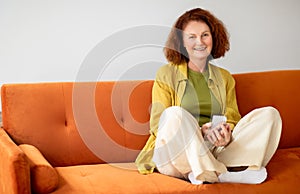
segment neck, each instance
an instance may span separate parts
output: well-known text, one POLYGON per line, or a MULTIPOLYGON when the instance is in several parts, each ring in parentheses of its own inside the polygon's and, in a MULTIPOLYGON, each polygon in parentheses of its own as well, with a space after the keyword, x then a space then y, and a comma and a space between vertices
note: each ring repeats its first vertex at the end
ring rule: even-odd
POLYGON ((188 63, 188 67, 194 71, 196 71, 201 72, 201 73, 205 71, 207 66, 207 60, 195 60, 197 61, 193 60, 194 61, 190 60, 188 63))

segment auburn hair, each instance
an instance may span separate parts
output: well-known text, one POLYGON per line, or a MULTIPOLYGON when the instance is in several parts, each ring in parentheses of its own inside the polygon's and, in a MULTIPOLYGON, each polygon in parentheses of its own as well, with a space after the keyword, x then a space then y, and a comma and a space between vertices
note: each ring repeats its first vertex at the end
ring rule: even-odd
POLYGON ((166 44, 164 48, 164 53, 168 61, 175 64, 179 64, 183 62, 187 62, 189 61, 187 52, 183 44, 183 37, 182 33, 185 28, 190 21, 201 21, 206 23, 210 29, 212 35, 213 43, 213 47, 211 52, 212 58, 219 58, 225 55, 226 51, 230 50, 229 36, 227 30, 222 21, 217 18, 208 11, 200 8, 196 8, 186 12, 178 18, 169 34, 166 44))

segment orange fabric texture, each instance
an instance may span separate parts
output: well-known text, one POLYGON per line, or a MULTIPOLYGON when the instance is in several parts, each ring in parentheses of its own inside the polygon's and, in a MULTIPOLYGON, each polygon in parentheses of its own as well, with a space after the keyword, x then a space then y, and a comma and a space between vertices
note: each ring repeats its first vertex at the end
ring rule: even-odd
POLYGON ((24 143, 36 146, 40 150, 52 166, 63 166, 83 164, 94 164, 108 162, 128 162, 133 161, 147 139, 149 129, 148 125, 149 115, 149 109, 151 102, 151 95, 152 81, 138 81, 134 82, 129 81, 117 83, 112 82, 90 83, 53 83, 31 84, 13 84, 2 87, 3 103, 3 126, 18 145, 24 143), (99 134, 96 139, 94 132, 99 134))
POLYGON ((298 185, 300 168, 300 148, 291 148, 289 149, 279 150, 275 155, 267 169, 268 169, 268 177, 265 183, 259 185, 237 184, 216 184, 192 185, 187 181, 171 177, 157 173, 146 175, 139 174, 136 170, 130 170, 107 164, 95 165, 87 165, 67 167, 57 167, 56 169, 60 176, 60 182, 59 189, 52 193, 58 194, 71 193, 138 193, 149 194, 158 193, 162 194, 183 193, 195 193, 193 194, 201 193, 205 194, 220 193, 224 194, 241 193, 246 194, 261 193, 265 194, 266 193, 299 193, 298 185), (289 167, 284 169, 283 164, 289 167))
POLYGON ((223 184, 202 185, 196 186, 186 181, 166 176, 156 173, 149 175, 141 175, 135 170, 127 170, 123 168, 116 168, 104 163, 126 162, 133 162, 149 137, 149 111, 151 107, 151 93, 153 81, 130 81, 87 83, 70 83, 60 82, 54 83, 4 84, 1 91, 3 118, 3 127, 0 131, 0 150, 1 158, 8 158, 0 161, 0 193, 30 193, 30 165, 24 153, 17 145, 24 144, 29 144, 37 148, 52 167, 56 169, 58 176, 58 186, 54 193, 183 193, 278 193, 299 193, 298 182, 300 175, 300 131, 297 126, 300 116, 298 112, 300 95, 298 84, 300 80, 300 70, 279 71, 235 74, 237 99, 240 113, 244 115, 255 108, 265 106, 273 106, 279 110, 283 121, 283 128, 279 149, 267 167, 268 171, 268 179, 261 185, 223 184))
POLYGON ((18 145, 21 149, 26 155, 28 159, 30 167, 31 182, 31 186, 35 194, 36 193, 48 193, 55 190, 57 188, 58 184, 58 175, 56 171, 48 162, 43 156, 37 148, 31 145, 25 144, 18 145))
POLYGON ((299 109, 300 97, 299 82, 300 84, 300 70, 287 70, 285 71, 276 71, 264 72, 250 73, 238 74, 234 75, 236 82, 236 86, 237 100, 240 113, 244 115, 255 108, 266 106, 272 106, 278 109, 280 113, 282 118, 283 126, 280 144, 279 143, 279 148, 299 147, 300 143, 299 139, 300 137, 300 131, 297 126, 300 119, 299 109))
POLYGON ((4 130, 0 127, 0 158, 1 156, 0 165, 0 193, 7 194, 16 194, 20 193, 25 194, 31 194, 30 183, 30 172, 29 165, 27 162, 25 154, 17 147, 4 130))

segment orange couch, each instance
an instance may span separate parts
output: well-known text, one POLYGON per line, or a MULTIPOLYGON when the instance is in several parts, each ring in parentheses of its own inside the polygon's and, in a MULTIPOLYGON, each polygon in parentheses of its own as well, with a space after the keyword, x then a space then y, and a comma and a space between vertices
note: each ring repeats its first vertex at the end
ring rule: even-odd
POLYGON ((157 173, 146 175, 140 175, 134 167, 133 163, 139 151, 144 145, 148 137, 148 129, 149 111, 151 103, 151 90, 153 81, 130 81, 87 83, 67 83, 63 82, 55 83, 7 84, 2 85, 2 98, 3 126, 0 130, 0 193, 8 194, 45 193, 152 193, 220 193, 224 194, 241 193, 300 193, 300 133, 299 126, 300 116, 299 112, 300 106, 300 70, 279 70, 277 71, 235 74, 237 98, 240 111, 243 116, 254 108, 271 105, 275 107, 280 111, 283 122, 283 130, 278 150, 267 167, 268 177, 264 183, 258 185, 217 183, 213 184, 193 185, 184 180, 170 177, 157 173))

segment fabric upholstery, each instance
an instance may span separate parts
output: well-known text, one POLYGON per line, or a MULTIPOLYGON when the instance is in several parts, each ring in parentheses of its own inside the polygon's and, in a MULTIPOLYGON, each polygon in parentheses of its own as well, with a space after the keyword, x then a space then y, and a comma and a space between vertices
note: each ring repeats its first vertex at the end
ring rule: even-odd
POLYGON ((298 114, 300 94, 298 84, 300 80, 300 70, 284 70, 278 71, 235 74, 237 99, 240 113, 244 115, 255 108, 266 106, 273 106, 279 110, 283 123, 282 135, 278 150, 267 167, 268 171, 268 179, 261 185, 223 184, 192 185, 186 181, 166 176, 156 173, 144 176, 138 173, 136 169, 132 170, 117 168, 105 163, 129 163, 133 162, 149 137, 149 112, 151 105, 152 80, 86 83, 57 82, 51 83, 3 84, 1 93, 3 126, 0 130, 0 193, 16 194, 21 193, 31 193, 30 176, 30 164, 25 154, 17 145, 28 144, 34 146, 57 172, 58 176, 58 187, 53 193, 214 193, 299 193, 298 181, 300 177, 300 141, 300 131, 297 123, 300 119, 300 114, 298 114))
POLYGON ((255 108, 266 106, 272 106, 278 109, 280 113, 282 118, 283 126, 280 144, 279 143, 279 148, 299 147, 300 145, 299 136, 300 138, 300 130, 294 126, 298 126, 298 121, 300 120, 299 107, 300 92, 299 88, 298 83, 300 83, 300 70, 284 70, 278 71, 261 72, 251 73, 235 74, 237 99, 239 108, 241 114, 244 115, 255 108))
POLYGON ((146 140, 148 136, 148 126, 149 110, 150 106, 152 81, 144 82, 140 81, 134 82, 130 82, 113 83, 115 82, 91 83, 55 83, 33 84, 18 84, 2 87, 3 101, 3 123, 4 127, 17 144, 27 143, 36 146, 53 166, 64 166, 91 163, 116 162, 133 161, 146 140), (106 137, 100 140, 97 138, 94 146, 90 136, 83 138, 86 133, 92 133, 94 129, 104 133, 106 137), (113 149, 104 152, 103 146, 113 149), (113 146, 105 146, 105 143, 111 143, 113 146), (97 147, 92 151, 88 148, 93 147, 97 147), (102 153, 105 161, 100 158, 102 153), (112 150, 116 153, 112 156, 112 150), (84 142, 85 138, 89 140, 84 142))
POLYGON ((0 193, 7 194, 16 194, 20 193, 25 194, 31 194, 30 181, 30 173, 29 166, 27 162, 25 154, 18 148, 3 129, 0 127, 0 158, 1 156, 0 165, 0 193))
POLYGON ((283 149, 278 151, 267 168, 268 172, 268 177, 265 183, 258 185, 236 184, 230 184, 222 183, 216 184, 192 185, 187 181, 171 177, 157 173, 146 175, 139 174, 136 170, 122 168, 117 165, 102 164, 100 165, 88 165, 65 167, 57 167, 56 169, 60 176, 60 183, 59 188, 54 192, 55 194, 74 193, 138 193, 149 194, 158 193, 162 194, 183 193, 201 193, 205 194, 220 193, 224 194, 241 193, 245 194, 262 193, 269 193, 276 188, 275 193, 297 193, 298 189, 298 185, 300 166, 300 148, 291 148, 289 149, 283 149), (283 168, 282 164, 284 164, 290 168, 283 168))
POLYGON ((37 148, 31 145, 25 144, 18 145, 21 149, 26 155, 28 159, 30 167, 31 185, 32 188, 35 193, 48 193, 56 189, 58 185, 58 175, 56 171, 48 162, 43 156, 37 148))

